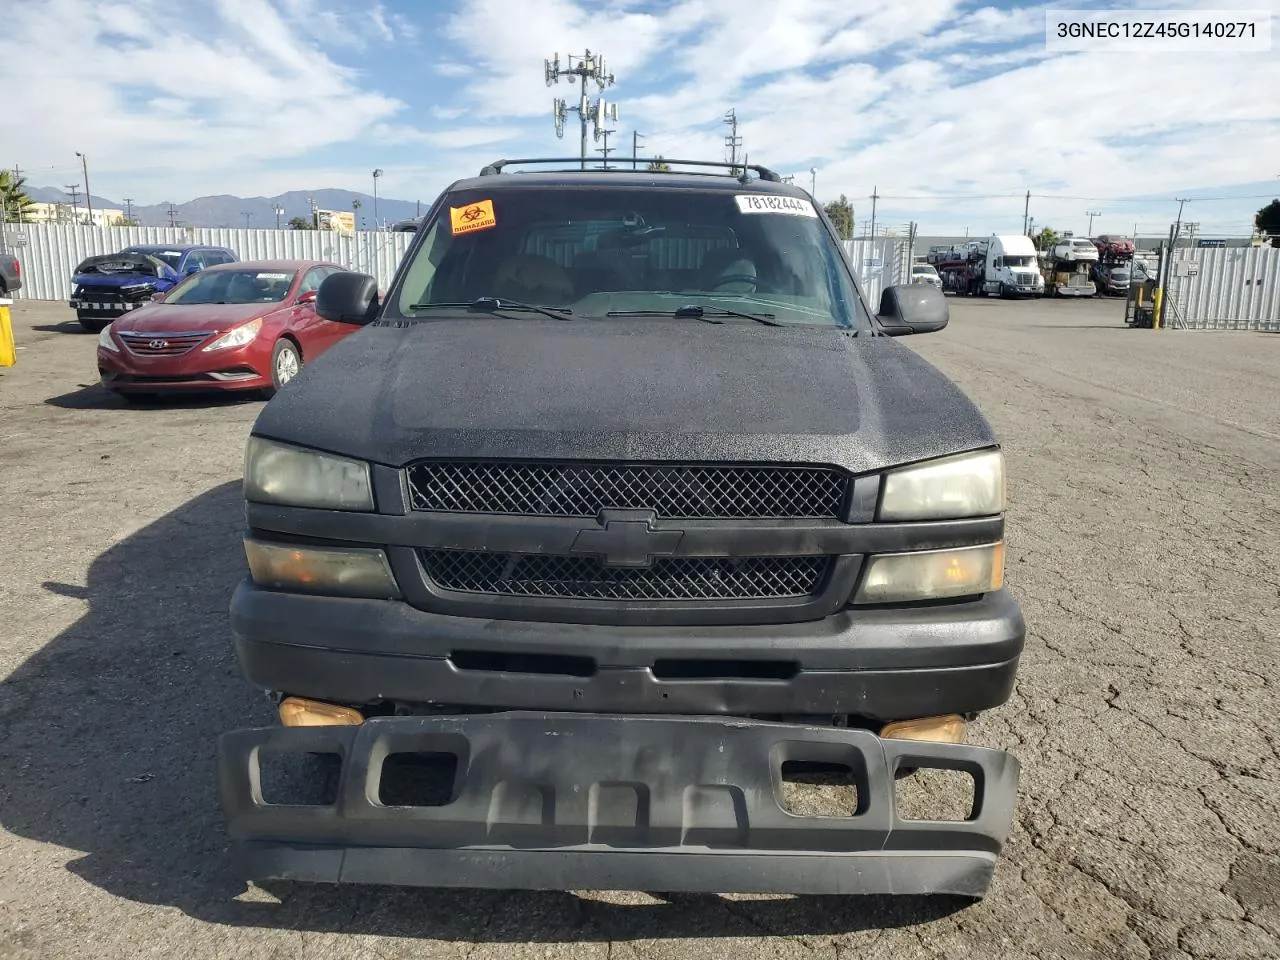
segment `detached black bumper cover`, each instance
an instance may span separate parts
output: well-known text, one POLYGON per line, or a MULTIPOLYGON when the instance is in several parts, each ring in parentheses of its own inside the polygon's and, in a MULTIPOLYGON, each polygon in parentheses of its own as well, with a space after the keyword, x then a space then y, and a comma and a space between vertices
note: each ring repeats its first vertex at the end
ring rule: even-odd
POLYGON ((245 879, 281 879, 445 887, 570 890, 583 889, 820 894, 985 894, 1011 823, 1020 767, 1013 755, 983 747, 884 740, 866 731, 708 718, 517 712, 483 715, 373 719, 358 727, 267 728, 229 732, 219 742, 222 801, 245 879), (901 765, 967 771, 975 780, 974 808, 967 822, 907 821, 896 812, 894 771, 901 765), (342 761, 336 802, 327 807, 263 803, 260 758, 278 751, 336 753, 342 761), (782 764, 791 761, 845 765, 859 786, 858 812, 848 817, 801 817, 782 808, 782 764), (382 806, 378 802, 384 760, 397 753, 449 753, 458 759, 451 794, 438 806, 382 806))

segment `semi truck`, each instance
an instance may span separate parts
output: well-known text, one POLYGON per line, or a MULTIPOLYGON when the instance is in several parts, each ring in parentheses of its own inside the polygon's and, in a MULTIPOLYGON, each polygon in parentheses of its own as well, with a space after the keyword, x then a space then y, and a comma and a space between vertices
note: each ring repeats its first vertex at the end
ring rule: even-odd
POLYGON ((1037 252, 1031 239, 1024 235, 992 236, 949 248, 931 249, 929 256, 942 279, 944 291, 968 296, 1043 296, 1045 280, 1037 268, 1037 252))

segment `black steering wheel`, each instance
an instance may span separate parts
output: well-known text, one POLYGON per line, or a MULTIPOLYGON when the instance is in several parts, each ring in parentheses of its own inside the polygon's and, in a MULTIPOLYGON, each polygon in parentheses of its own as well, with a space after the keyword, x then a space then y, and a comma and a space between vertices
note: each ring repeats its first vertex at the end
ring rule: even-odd
POLYGON ((751 292, 757 292, 759 277, 755 274, 736 273, 734 274, 723 274, 718 277, 711 287, 712 291, 718 291, 723 287, 732 283, 743 283, 750 284, 751 288, 751 292))

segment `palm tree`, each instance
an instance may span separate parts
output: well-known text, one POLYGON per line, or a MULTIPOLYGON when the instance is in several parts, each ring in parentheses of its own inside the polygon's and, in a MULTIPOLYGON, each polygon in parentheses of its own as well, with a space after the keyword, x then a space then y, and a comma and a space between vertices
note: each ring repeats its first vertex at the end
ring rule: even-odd
POLYGON ((26 183, 25 178, 8 170, 0 170, 0 203, 2 207, 3 215, 0 219, 7 221, 11 220, 21 222, 31 216, 34 202, 24 190, 26 183))
POLYGON ((653 161, 649 162, 646 168, 648 172, 671 172, 671 168, 669 164, 664 161, 662 155, 658 155, 653 161))

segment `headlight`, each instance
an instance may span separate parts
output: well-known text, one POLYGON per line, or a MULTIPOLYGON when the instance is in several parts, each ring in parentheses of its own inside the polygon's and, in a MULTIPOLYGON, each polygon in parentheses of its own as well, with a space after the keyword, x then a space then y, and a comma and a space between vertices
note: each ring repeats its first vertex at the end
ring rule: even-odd
POLYGON ((855 604, 868 604, 919 601, 982 594, 1000 589, 1003 582, 1004 558, 1004 543, 999 542, 981 546, 909 553, 876 555, 870 558, 861 583, 853 599, 855 604))
POLYGON ((364 462, 316 452, 251 436, 246 447, 243 489, 245 500, 294 506, 356 511, 372 511, 374 507, 369 466, 364 462))
POLYGON ((110 323, 100 331, 98 342, 98 346, 103 349, 113 352, 120 352, 112 337, 110 330, 110 323))
POLYGON ((377 599, 397 599, 401 596, 384 552, 376 548, 357 548, 315 547, 265 542, 246 539, 244 545, 252 579, 257 584, 272 588, 292 591, 377 599))
POLYGON ((879 518, 884 521, 958 519, 997 515, 1003 512, 1005 504, 1005 489, 1002 452, 997 449, 937 459, 913 466, 891 471, 885 475, 879 518))
POLYGON ((257 337, 262 325, 261 317, 255 319, 234 328, 213 342, 203 348, 203 352, 213 351, 230 348, 243 346, 251 342, 257 337))

